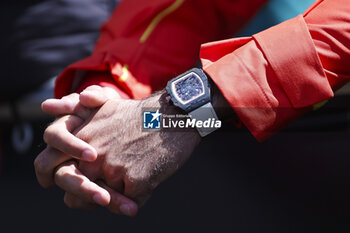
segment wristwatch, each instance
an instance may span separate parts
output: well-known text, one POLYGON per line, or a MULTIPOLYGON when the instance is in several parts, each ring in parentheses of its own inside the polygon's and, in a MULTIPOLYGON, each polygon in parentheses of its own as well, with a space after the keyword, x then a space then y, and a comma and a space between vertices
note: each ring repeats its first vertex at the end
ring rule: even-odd
MULTIPOLYGON (((166 90, 168 94, 168 98, 169 102, 173 104, 188 113, 191 118, 197 122, 206 122, 211 121, 209 122, 219 121, 219 120, 211 103, 211 99, 210 86, 207 76, 202 69, 194 68, 186 72, 169 81, 167 85, 166 90)), ((214 124, 195 124, 200 136, 204 137, 217 129, 214 124)), ((220 124, 221 127, 221 121, 220 124)))

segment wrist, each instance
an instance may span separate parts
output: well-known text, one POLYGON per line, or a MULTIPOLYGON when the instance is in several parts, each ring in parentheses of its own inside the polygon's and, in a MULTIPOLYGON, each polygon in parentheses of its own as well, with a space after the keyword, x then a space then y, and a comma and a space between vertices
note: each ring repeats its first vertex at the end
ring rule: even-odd
MULTIPOLYGON (((189 158, 193 151, 197 146, 200 142, 201 138, 196 128, 188 128, 184 129, 174 128, 165 128, 161 127, 159 130, 151 131, 147 131, 157 134, 162 142, 158 146, 164 147, 169 152, 164 155, 170 160, 174 161, 177 167, 181 167, 184 162, 189 158)), ((165 90, 162 90, 141 101, 141 109, 148 109, 159 110, 163 117, 165 115, 170 116, 170 115, 174 116, 187 114, 183 110, 173 105, 169 104, 166 98, 167 94, 165 90)))
POLYGON ((238 118, 234 111, 219 89, 210 77, 208 75, 208 79, 211 87, 211 99, 213 107, 219 119, 223 121, 234 121, 238 119, 238 118))
MULTIPOLYGON (((161 90, 161 91, 155 93, 142 101, 142 105, 141 107, 145 109, 153 109, 157 110, 164 115, 171 116, 177 116, 181 115, 182 116, 187 115, 187 113, 181 109, 169 103, 167 99, 168 94, 165 90, 161 90)), ((193 137, 193 140, 198 143, 199 142, 201 138, 196 128, 178 129, 179 128, 169 129, 163 129, 162 127, 161 131, 166 132, 168 132, 172 134, 181 135, 187 134, 191 137, 193 137)))
MULTIPOLYGON (((210 84, 210 79, 206 73, 201 69, 197 68, 193 68, 169 81, 166 87, 166 93, 161 93, 160 103, 166 103, 165 107, 170 105, 175 106, 169 111, 179 111, 178 109, 182 110, 181 112, 191 118, 186 120, 186 127, 192 126, 192 128, 196 128, 201 136, 204 137, 213 132, 222 126, 222 120, 234 120, 235 115, 231 107, 214 83, 210 84)), ((180 121, 179 124, 172 124, 175 125, 179 125, 179 127, 183 127, 185 121, 180 121)))

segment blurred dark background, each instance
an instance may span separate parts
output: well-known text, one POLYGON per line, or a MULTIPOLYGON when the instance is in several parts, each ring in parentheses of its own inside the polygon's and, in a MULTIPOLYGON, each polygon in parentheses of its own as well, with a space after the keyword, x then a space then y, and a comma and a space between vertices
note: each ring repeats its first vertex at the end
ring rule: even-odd
MULTIPOLYGON (((115 1, 89 0, 90 4, 96 3, 99 7, 93 11, 99 16, 100 22, 93 24, 90 17, 84 17, 85 22, 90 22, 90 28, 82 28, 78 34, 72 35, 66 27, 57 29, 62 38, 67 36, 71 42, 66 44, 64 39, 58 41, 54 31, 43 40, 39 32, 53 24, 61 24, 44 17, 40 7, 43 1, 31 1, 2 2, 0 15, 2 24, 0 48, 2 52, 1 64, 3 72, 1 74, 0 131, 0 232, 170 232, 232 232, 263 233, 350 232, 350 194, 349 123, 350 97, 346 88, 340 91, 337 96, 322 108, 307 115, 264 143, 259 143, 244 129, 237 129, 231 125, 204 139, 189 161, 181 170, 158 188, 151 199, 135 218, 130 218, 111 214, 102 208, 96 211, 87 212, 68 209, 63 202, 63 192, 56 188, 43 190, 36 181, 33 165, 34 158, 45 146, 42 140, 42 133, 51 119, 42 114, 39 107, 41 100, 52 96, 53 78, 64 67, 75 60, 88 55, 98 34, 99 24, 108 16, 115 1), (79 47, 78 55, 72 57, 63 64, 54 61, 62 60, 63 51, 74 47, 79 47), (41 21, 41 30, 37 29, 25 19, 30 16, 41 21), (14 54, 20 48, 24 48, 29 54, 42 60, 14 54), (41 76, 36 81, 30 82, 34 78, 32 72, 41 76), (8 84, 15 80, 13 90, 8 84), (19 36, 19 31, 31 33, 19 36)), ((247 35, 296 15, 304 10, 312 1, 295 1, 281 0, 271 1, 239 35, 247 35)), ((68 3, 80 1, 53 1, 46 1, 61 7, 68 7, 68 3)), ((62 15, 63 21, 70 16, 62 15)))

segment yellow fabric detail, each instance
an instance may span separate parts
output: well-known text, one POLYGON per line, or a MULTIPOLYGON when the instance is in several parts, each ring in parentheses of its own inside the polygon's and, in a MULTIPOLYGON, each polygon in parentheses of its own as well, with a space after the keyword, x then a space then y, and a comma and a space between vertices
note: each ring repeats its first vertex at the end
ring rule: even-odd
POLYGON ((118 80, 121 82, 125 82, 128 78, 129 77, 129 73, 128 66, 126 65, 124 65, 122 69, 122 74, 119 78, 118 80))
POLYGON ((141 37, 139 41, 141 42, 139 43, 144 43, 149 37, 161 20, 170 14, 175 11, 183 4, 185 0, 175 0, 175 2, 171 5, 159 13, 151 22, 141 37))

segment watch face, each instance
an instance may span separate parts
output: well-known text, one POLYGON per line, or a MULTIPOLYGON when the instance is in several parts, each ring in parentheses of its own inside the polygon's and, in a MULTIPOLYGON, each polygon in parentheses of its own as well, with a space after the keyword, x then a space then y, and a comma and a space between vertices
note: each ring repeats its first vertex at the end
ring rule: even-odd
POLYGON ((196 73, 192 72, 177 80, 172 83, 172 87, 173 93, 174 93, 177 100, 183 104, 186 104, 196 99, 205 94, 203 81, 202 80, 196 73))

